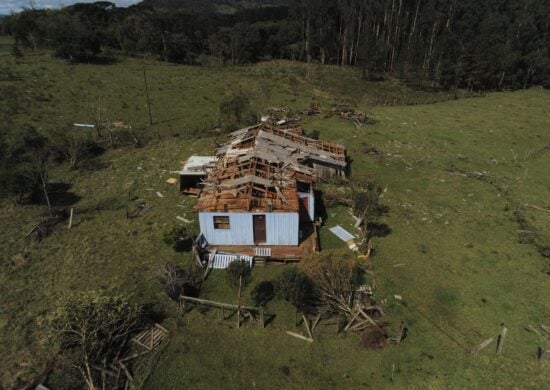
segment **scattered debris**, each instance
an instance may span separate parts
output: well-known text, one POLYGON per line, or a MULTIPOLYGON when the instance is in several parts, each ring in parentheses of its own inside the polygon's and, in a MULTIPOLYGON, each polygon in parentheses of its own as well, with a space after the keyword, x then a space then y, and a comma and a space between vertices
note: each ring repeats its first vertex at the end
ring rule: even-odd
POLYGON ((157 190, 156 194, 159 198, 163 198, 164 196, 158 191, 157 190))
POLYGON ((344 229, 339 225, 337 225, 333 227, 329 229, 329 230, 339 238, 346 243, 349 249, 354 251, 358 251, 358 247, 354 240, 356 237, 344 229))
POLYGON ((493 337, 491 337, 484 341, 476 347, 471 350, 470 352, 473 354, 474 354, 480 351, 485 348, 493 342, 493 337))
POLYGON ((339 225, 337 225, 329 229, 330 231, 343 241, 346 242, 355 238, 355 236, 344 229, 339 225))
POLYGON ((178 180, 175 178, 170 178, 166 180, 166 183, 169 184, 173 185, 178 183, 178 180))
POLYGON ((176 220, 177 219, 183 222, 188 224, 193 222, 193 220, 189 220, 185 218, 180 216, 176 216, 176 220))
POLYGON ((306 109, 305 114, 307 114, 309 116, 318 115, 320 114, 320 110, 318 104, 313 102, 312 102, 310 103, 309 103, 306 109))
POLYGON ((297 333, 289 331, 285 331, 285 333, 291 336, 307 341, 312 343, 314 340, 311 338, 309 338, 297 333))
POLYGON ((25 237, 33 240, 40 241, 45 238, 54 231, 57 224, 67 219, 69 215, 67 211, 62 209, 53 209, 55 210, 48 211, 44 213, 39 217, 35 220, 31 228, 25 237))
POLYGON ((343 106, 341 107, 336 107, 332 109, 332 113, 337 113, 341 118, 349 120, 353 122, 358 128, 364 124, 370 124, 375 122, 366 115, 352 108, 343 106))
POLYGON ((403 299, 401 295, 394 295, 394 299, 398 301, 402 301, 403 299))
POLYGON ((127 219, 131 219, 135 218, 144 214, 152 208, 152 206, 148 205, 146 201, 142 201, 137 204, 135 209, 131 212, 129 212, 127 207, 127 219))

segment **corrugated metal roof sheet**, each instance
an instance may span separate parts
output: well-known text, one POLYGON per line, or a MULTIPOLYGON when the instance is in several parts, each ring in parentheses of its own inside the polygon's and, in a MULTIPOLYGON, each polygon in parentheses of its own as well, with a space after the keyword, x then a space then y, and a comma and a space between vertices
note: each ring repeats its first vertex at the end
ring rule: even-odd
POLYGON ((329 229, 330 231, 343 241, 345 242, 356 238, 355 236, 338 225, 335 226, 329 229))

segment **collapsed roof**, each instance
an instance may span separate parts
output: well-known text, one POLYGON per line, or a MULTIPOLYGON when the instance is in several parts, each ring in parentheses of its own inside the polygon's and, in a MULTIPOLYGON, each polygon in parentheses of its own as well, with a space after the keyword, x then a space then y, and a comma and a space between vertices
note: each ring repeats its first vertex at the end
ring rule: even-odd
POLYGON ((296 212, 299 208, 298 192, 297 188, 298 182, 311 185, 319 179, 317 165, 330 166, 342 171, 346 166, 345 149, 342 145, 313 139, 303 136, 303 126, 277 127, 265 124, 261 124, 236 131, 230 134, 228 142, 218 149, 216 153, 218 159, 215 167, 203 182, 204 188, 195 209, 199 211, 221 212, 236 211, 281 211, 296 212))

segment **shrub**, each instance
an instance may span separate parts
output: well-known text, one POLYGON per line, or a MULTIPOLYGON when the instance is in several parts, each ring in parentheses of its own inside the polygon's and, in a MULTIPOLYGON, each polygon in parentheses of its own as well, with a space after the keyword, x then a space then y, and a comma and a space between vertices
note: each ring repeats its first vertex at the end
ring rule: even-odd
POLYGON ((230 263, 227 269, 227 274, 229 282, 233 288, 238 288, 240 283, 245 286, 250 282, 251 274, 251 269, 249 263, 245 260, 237 260, 230 263))
POLYGON ((306 306, 307 302, 312 296, 312 290, 310 281, 302 271, 296 268, 287 268, 277 278, 274 283, 275 287, 275 294, 277 298, 285 300, 292 304, 298 308, 302 308, 306 306))
POLYGON ((183 227, 175 227, 164 235, 164 242, 167 244, 172 246, 177 252, 190 251, 193 246, 193 236, 191 232, 187 229, 183 227))

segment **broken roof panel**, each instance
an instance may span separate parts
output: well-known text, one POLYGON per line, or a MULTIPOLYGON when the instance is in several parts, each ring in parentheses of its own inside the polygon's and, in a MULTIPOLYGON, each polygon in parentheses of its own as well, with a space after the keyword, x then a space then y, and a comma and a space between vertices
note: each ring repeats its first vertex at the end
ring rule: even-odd
POLYGON ((180 170, 180 175, 205 175, 214 168, 217 161, 217 156, 199 156, 193 155, 185 162, 183 167, 181 171, 180 170))
POLYGON ((303 126, 286 126, 277 127, 264 124, 260 124, 235 131, 230 134, 229 141, 216 150, 217 160, 214 168, 203 183, 204 189, 194 209, 201 211, 249 211, 253 210, 270 211, 298 211, 299 205, 297 189, 297 181, 311 183, 317 181, 317 175, 314 167, 309 166, 311 162, 332 165, 338 169, 345 168, 345 147, 333 143, 311 139, 303 136, 303 126))

